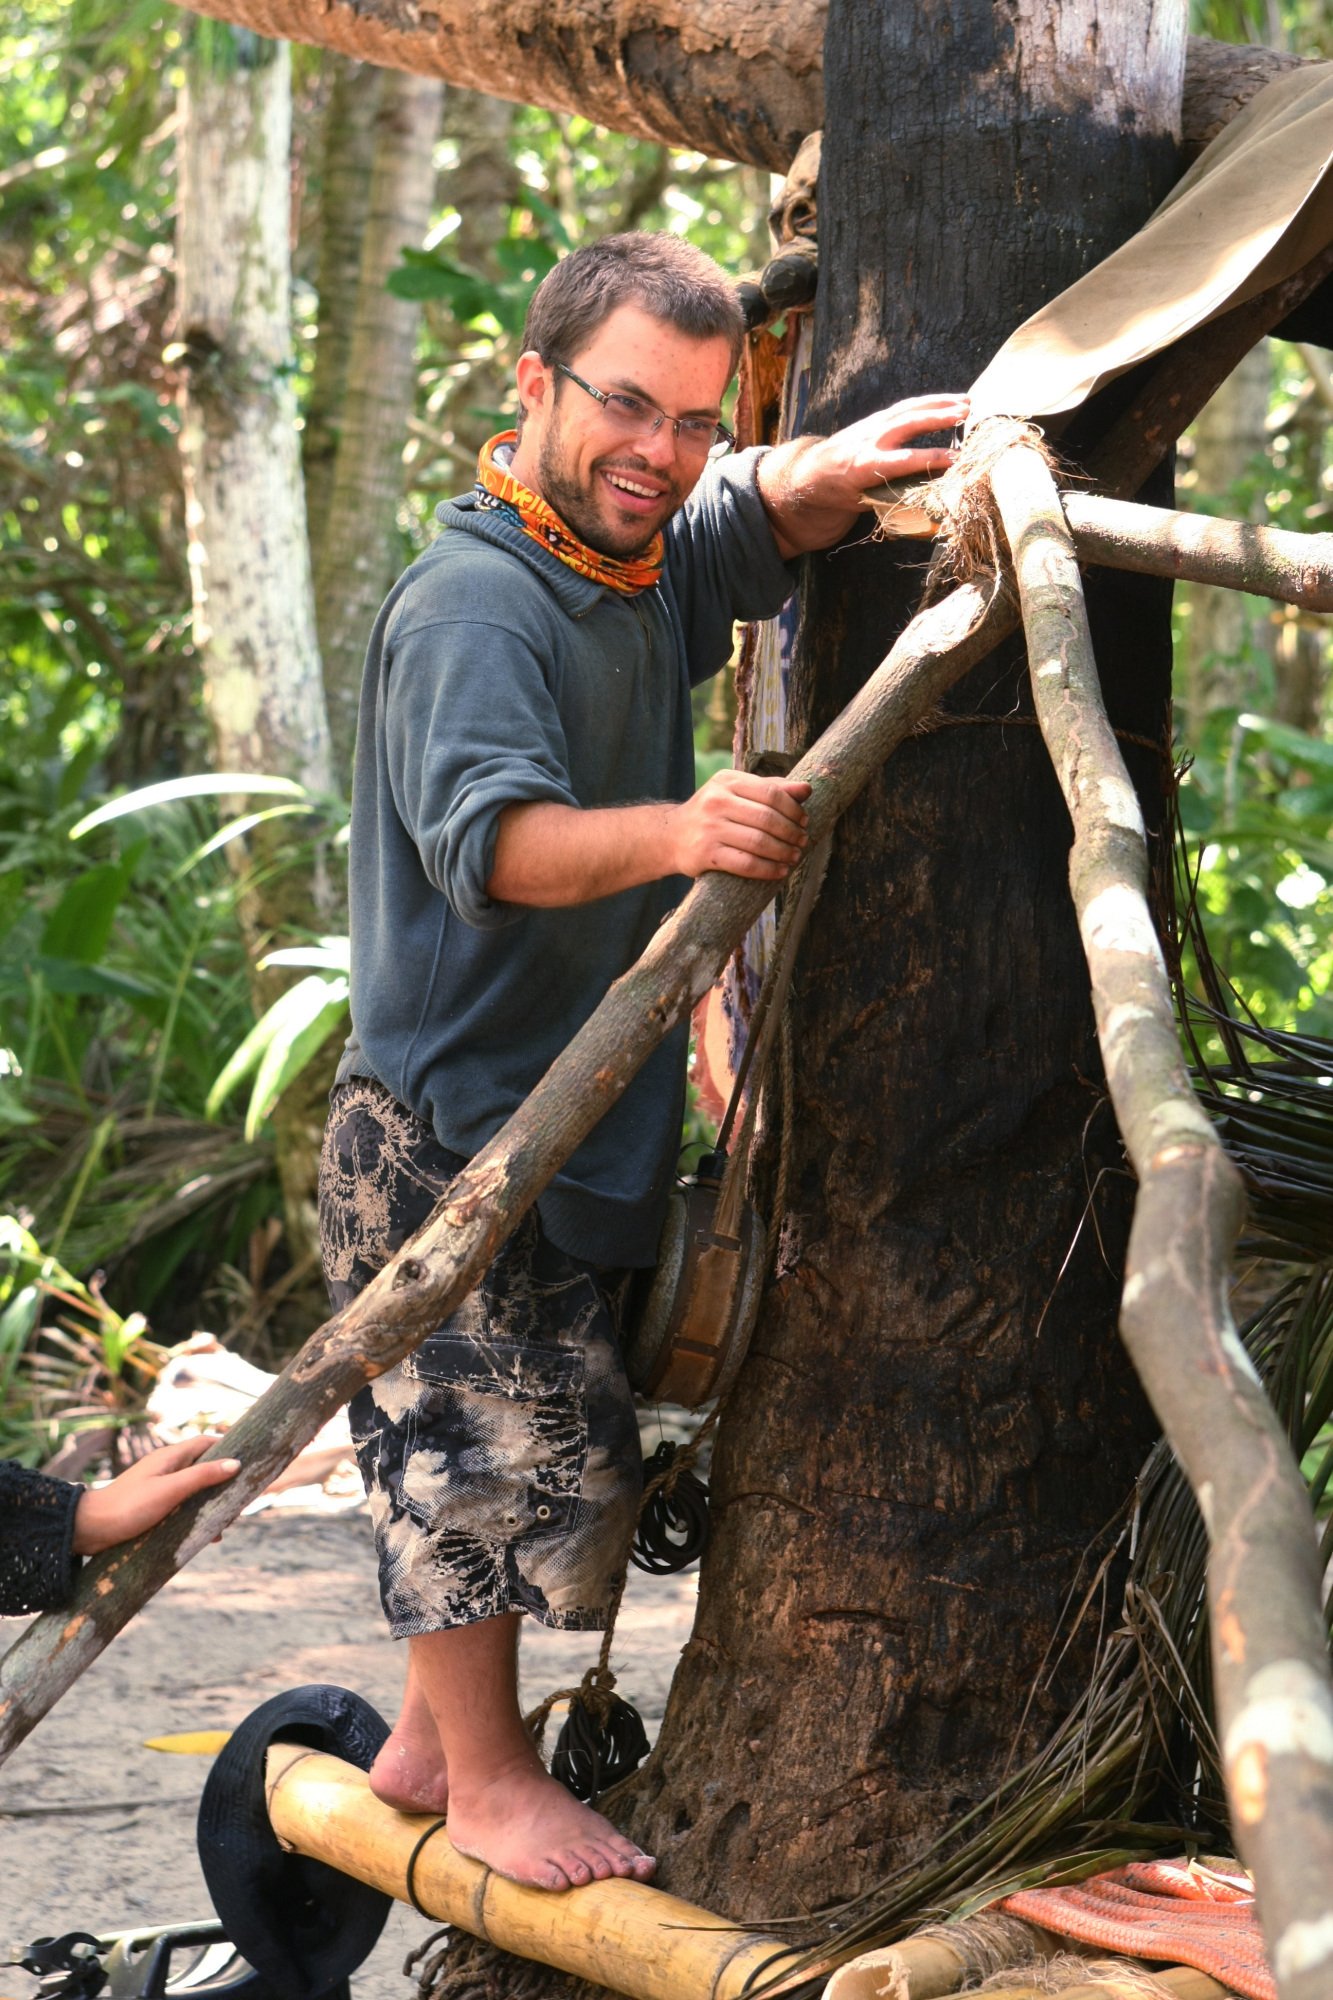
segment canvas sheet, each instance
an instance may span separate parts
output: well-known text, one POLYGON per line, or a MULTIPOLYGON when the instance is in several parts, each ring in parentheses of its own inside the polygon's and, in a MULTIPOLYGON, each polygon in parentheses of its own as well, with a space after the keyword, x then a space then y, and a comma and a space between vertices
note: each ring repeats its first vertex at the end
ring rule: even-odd
POLYGON ((972 388, 973 415, 1050 416, 1074 409, 1103 384, 1228 309, 1290 276, 1333 240, 1333 61, 1289 71, 1269 84, 1224 128, 1137 234, 1021 326, 999 350, 972 388))

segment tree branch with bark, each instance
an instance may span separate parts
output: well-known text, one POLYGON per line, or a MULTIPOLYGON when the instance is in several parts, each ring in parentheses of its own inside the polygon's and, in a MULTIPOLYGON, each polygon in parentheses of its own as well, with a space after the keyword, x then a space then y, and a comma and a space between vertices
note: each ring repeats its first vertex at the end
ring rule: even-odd
POLYGON ((1228 1304, 1232 1255, 1243 1206, 1240 1177, 1197 1101, 1180 1053, 1168 976, 1149 910, 1147 846, 1139 804, 1102 702, 1074 545, 1049 467, 1023 430, 991 467, 991 488, 1013 554, 1037 714, 1074 825, 1070 880, 1086 954, 1109 1091, 1139 1185, 1123 1298, 1120 1331, 1196 1497, 1210 1538, 1209 1589, 1219 1726, 1234 1836, 1254 1877, 1281 2000, 1322 2000, 1333 1963, 1327 1887, 1333 1879, 1333 1689, 1320 1609, 1321 1582, 1308 1496, 1280 1424, 1236 1333, 1228 1304))

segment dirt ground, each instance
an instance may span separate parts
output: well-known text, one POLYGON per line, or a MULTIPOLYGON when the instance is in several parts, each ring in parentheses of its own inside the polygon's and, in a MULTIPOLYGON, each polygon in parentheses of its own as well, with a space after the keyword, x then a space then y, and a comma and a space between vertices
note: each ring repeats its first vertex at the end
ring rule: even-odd
MULTIPOLYGON (((195 1850, 195 1812, 210 1760, 150 1751, 144 1739, 179 1732, 232 1727, 266 1698, 307 1682, 329 1682, 358 1691, 389 1719, 396 1713, 404 1661, 402 1649, 387 1638, 379 1609, 368 1520, 361 1505, 330 1512, 327 1502, 297 1496, 241 1520, 160 1593, 0 1769, 0 2000, 30 2000, 37 1982, 8 1964, 11 1947, 73 1929, 104 1932, 198 1918, 211 1912, 195 1850)), ((647 1577, 632 1568, 611 1664, 655 1736, 671 1676, 693 1616, 695 1577, 647 1577)), ((526 1622, 521 1667, 525 1707, 555 1688, 575 1684, 596 1656, 598 1635, 549 1633, 526 1622)), ((404 1955, 435 1928, 408 1906, 395 1905, 377 1948, 351 1983, 354 2000, 410 2000, 415 1989, 401 1971, 404 1955)), ((18 1634, 22 1621, 0 1619, 0 1651, 18 1634)))

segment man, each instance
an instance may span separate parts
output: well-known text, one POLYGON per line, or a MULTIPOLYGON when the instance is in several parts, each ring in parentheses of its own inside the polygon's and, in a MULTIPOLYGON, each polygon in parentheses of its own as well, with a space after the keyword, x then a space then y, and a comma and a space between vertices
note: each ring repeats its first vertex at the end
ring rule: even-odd
MULTIPOLYGON (((695 793, 689 688, 729 659, 734 620, 773 614, 793 588, 790 557, 832 544, 855 524, 865 488, 947 465, 949 450, 911 448, 909 439, 962 422, 967 404, 953 395, 914 400, 838 434, 730 456, 720 408, 743 338, 733 287, 711 261, 674 238, 627 234, 573 253, 535 293, 517 367, 519 429, 484 448, 475 494, 438 510, 444 531, 391 592, 370 640, 356 752, 350 878, 353 1031, 335 1088, 321 1172, 321 1220, 331 1297, 340 1306, 419 1228, 456 1171, 500 1128, 697 876, 712 869, 768 880, 785 878, 805 847, 805 785, 726 771, 695 793)), ((642 1480, 637 1424, 619 1353, 617 1317, 628 1273, 652 1264, 680 1138, 685 1030, 663 1044, 553 1182, 472 1295, 445 1325, 353 1401, 352 1423, 374 1517, 386 1616, 410 1647, 404 1711, 371 1773, 372 1790, 392 1806, 446 1813, 453 1843, 516 1880, 555 1890, 616 1874, 647 1880, 654 1861, 547 1775, 522 1725, 515 1687, 520 1614, 566 1629, 601 1629, 628 1553, 642 1480)))

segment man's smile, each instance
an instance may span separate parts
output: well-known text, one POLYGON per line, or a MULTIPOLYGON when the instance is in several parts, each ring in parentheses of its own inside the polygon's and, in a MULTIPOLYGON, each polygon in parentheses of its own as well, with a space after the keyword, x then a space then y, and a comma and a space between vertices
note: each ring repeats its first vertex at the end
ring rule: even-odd
POLYGON ((602 466, 598 468, 603 480, 609 485, 620 502, 628 504, 632 511, 648 511, 658 506, 665 500, 675 498, 671 484, 654 483, 638 471, 630 471, 617 467, 602 466))

